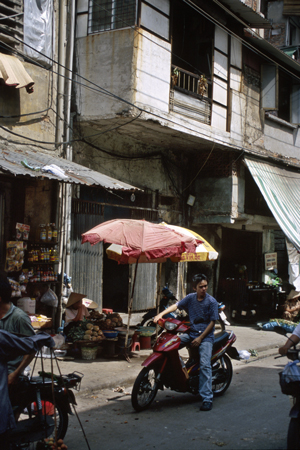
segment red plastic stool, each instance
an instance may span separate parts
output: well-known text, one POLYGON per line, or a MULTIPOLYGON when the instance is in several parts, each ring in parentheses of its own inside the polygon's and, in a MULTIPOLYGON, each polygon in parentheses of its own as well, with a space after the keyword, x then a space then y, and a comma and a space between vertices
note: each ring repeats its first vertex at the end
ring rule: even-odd
POLYGON ((140 347, 139 336, 140 335, 135 333, 132 337, 132 340, 131 351, 140 351, 141 348, 140 347))
POLYGON ((102 311, 104 314, 108 314, 113 313, 113 309, 103 308, 102 311))

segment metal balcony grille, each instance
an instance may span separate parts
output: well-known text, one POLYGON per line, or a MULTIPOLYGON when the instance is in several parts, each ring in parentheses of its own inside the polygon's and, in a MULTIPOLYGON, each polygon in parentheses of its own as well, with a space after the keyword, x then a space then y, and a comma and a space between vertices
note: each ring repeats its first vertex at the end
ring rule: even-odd
POLYGON ((137 0, 89 0, 89 9, 88 32, 89 34, 106 31, 123 28, 134 26, 136 23, 137 0))

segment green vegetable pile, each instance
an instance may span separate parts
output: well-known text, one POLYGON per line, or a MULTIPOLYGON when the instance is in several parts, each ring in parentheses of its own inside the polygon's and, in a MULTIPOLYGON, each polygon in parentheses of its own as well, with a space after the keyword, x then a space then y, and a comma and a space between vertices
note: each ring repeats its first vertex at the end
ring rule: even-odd
POLYGON ((74 342, 79 340, 83 340, 87 326, 88 322, 85 320, 84 320, 76 323, 68 332, 67 337, 68 339, 73 341, 74 342))

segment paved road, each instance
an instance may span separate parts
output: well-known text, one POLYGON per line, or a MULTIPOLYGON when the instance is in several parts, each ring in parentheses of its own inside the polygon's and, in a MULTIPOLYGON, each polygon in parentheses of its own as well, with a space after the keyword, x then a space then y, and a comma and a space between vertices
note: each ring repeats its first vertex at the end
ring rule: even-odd
MULTIPOLYGON (((126 388, 124 393, 113 392, 112 390, 102 390, 97 393, 78 396, 78 413, 88 439, 91 450, 117 450, 174 449, 208 450, 223 447, 227 449, 270 449, 277 450, 286 448, 286 436, 288 425, 289 399, 281 393, 278 381, 278 373, 286 363, 286 358, 276 359, 266 353, 265 358, 245 364, 245 362, 234 362, 234 372, 232 384, 224 396, 215 400, 213 410, 209 412, 199 412, 199 399, 189 394, 178 394, 168 390, 160 391, 150 409, 141 413, 136 413, 131 407, 130 388, 126 388)), ((82 450, 88 448, 76 417, 71 417, 69 429, 65 441, 70 450, 82 450)))

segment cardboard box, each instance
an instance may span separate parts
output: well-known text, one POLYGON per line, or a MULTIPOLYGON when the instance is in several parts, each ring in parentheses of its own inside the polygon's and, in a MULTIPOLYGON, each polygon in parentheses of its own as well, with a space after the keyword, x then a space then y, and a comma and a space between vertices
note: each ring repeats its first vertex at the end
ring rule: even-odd
POLYGON ((35 314, 36 306, 36 301, 26 297, 17 300, 17 307, 18 307, 28 314, 35 314))
POLYGON ((53 327, 52 319, 48 319, 44 321, 35 321, 31 322, 31 326, 32 325, 34 329, 49 329, 53 327))

